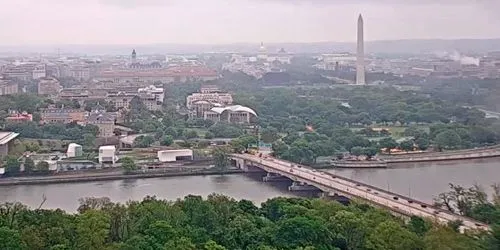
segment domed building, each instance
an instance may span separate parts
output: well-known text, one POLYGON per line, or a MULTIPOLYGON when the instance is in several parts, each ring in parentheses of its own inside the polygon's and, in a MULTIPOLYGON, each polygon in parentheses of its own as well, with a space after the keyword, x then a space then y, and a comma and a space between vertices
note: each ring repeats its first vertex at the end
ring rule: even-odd
POLYGON ((208 111, 204 113, 204 120, 211 120, 215 122, 226 121, 229 123, 244 124, 251 123, 251 119, 257 117, 257 113, 253 110, 251 108, 239 105, 232 105, 234 106, 219 107, 215 107, 208 111))

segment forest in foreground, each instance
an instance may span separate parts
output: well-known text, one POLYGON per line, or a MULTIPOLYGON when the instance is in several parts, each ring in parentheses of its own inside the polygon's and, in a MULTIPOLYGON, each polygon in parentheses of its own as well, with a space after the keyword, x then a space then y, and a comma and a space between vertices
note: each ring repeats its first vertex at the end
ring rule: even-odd
POLYGON ((346 206, 334 201, 319 199, 293 198, 274 198, 262 203, 260 207, 247 200, 238 201, 226 196, 214 194, 204 199, 199 196, 187 196, 176 201, 161 200, 154 197, 147 197, 140 201, 131 201, 126 204, 113 203, 107 198, 82 198, 77 213, 71 214, 61 210, 30 209, 20 203, 7 203, 0 205, 0 249, 10 250, 19 249, 42 249, 59 250, 72 249, 89 250, 93 249, 126 250, 176 250, 207 249, 205 250, 240 249, 270 250, 277 249, 299 249, 306 250, 349 249, 400 250, 423 249, 435 250, 451 249, 455 250, 466 249, 500 249, 500 231, 494 227, 492 233, 478 232, 459 233, 456 225, 439 225, 415 216, 406 221, 387 212, 367 205, 354 202, 346 206))

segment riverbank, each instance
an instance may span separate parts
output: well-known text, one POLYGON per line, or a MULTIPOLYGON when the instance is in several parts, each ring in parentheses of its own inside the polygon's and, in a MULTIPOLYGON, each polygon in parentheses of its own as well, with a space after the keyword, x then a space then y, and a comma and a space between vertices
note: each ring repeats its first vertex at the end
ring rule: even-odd
POLYGON ((371 160, 357 161, 351 160, 353 161, 347 160, 342 160, 338 161, 334 161, 332 162, 332 166, 336 168, 386 168, 388 165, 386 161, 380 160, 371 160))
POLYGON ((442 152, 417 153, 413 154, 412 153, 399 155, 382 155, 378 158, 390 164, 393 163, 402 163, 425 162, 443 161, 464 160, 500 157, 500 148, 497 146, 492 147, 473 149, 442 152))
POLYGON ((105 174, 95 174, 62 175, 60 176, 56 175, 40 177, 9 177, 0 179, 0 186, 30 185, 45 184, 70 183, 104 181, 135 179, 142 179, 166 177, 191 176, 223 175, 232 174, 240 174, 244 172, 243 170, 235 169, 229 169, 222 173, 217 170, 181 171, 183 172, 150 172, 130 174, 119 173, 105 174))

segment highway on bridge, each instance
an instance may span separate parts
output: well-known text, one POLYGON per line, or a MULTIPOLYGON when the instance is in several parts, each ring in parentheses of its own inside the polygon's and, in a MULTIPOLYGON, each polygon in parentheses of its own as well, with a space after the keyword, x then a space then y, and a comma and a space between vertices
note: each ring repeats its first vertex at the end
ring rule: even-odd
POLYGON ((442 223, 459 220, 463 223, 461 230, 466 229, 478 229, 489 230, 488 225, 469 218, 452 213, 446 210, 433 207, 431 205, 389 192, 375 187, 342 177, 316 170, 289 162, 270 157, 260 157, 248 154, 236 154, 231 156, 236 159, 241 159, 249 162, 256 163, 255 167, 264 167, 271 172, 288 177, 295 177, 302 180, 309 185, 315 186, 325 192, 336 192, 367 201, 375 205, 386 208, 400 214, 408 216, 416 216, 432 218, 442 223), (325 188, 332 190, 324 190, 325 188))

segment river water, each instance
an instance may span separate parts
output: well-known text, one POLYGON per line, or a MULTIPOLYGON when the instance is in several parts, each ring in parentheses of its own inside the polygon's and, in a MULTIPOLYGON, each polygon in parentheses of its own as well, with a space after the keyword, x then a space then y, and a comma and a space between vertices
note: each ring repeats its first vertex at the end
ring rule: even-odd
MULTIPOLYGON (((227 195, 237 199, 246 199, 251 200, 258 204, 270 198, 280 196, 293 196, 297 193, 288 192, 287 187, 288 183, 263 183, 260 175, 244 175, 204 176, 174 177, 151 179, 108 181, 100 182, 74 183, 0 187, 0 202, 13 201, 19 201, 31 207, 38 207, 44 195, 47 199, 42 208, 60 208, 74 213, 78 206, 78 198, 85 197, 109 197, 115 202, 125 202, 129 200, 140 200, 148 195, 154 195, 163 199, 174 200, 192 194, 206 196, 212 193, 218 193, 227 195)), ((400 164, 388 169, 353 169, 327 170, 330 172, 404 195, 410 196, 423 201, 431 202, 435 195, 448 190, 448 182, 465 186, 479 184, 488 189, 491 184, 500 182, 500 158, 479 160, 429 163, 400 164)))

